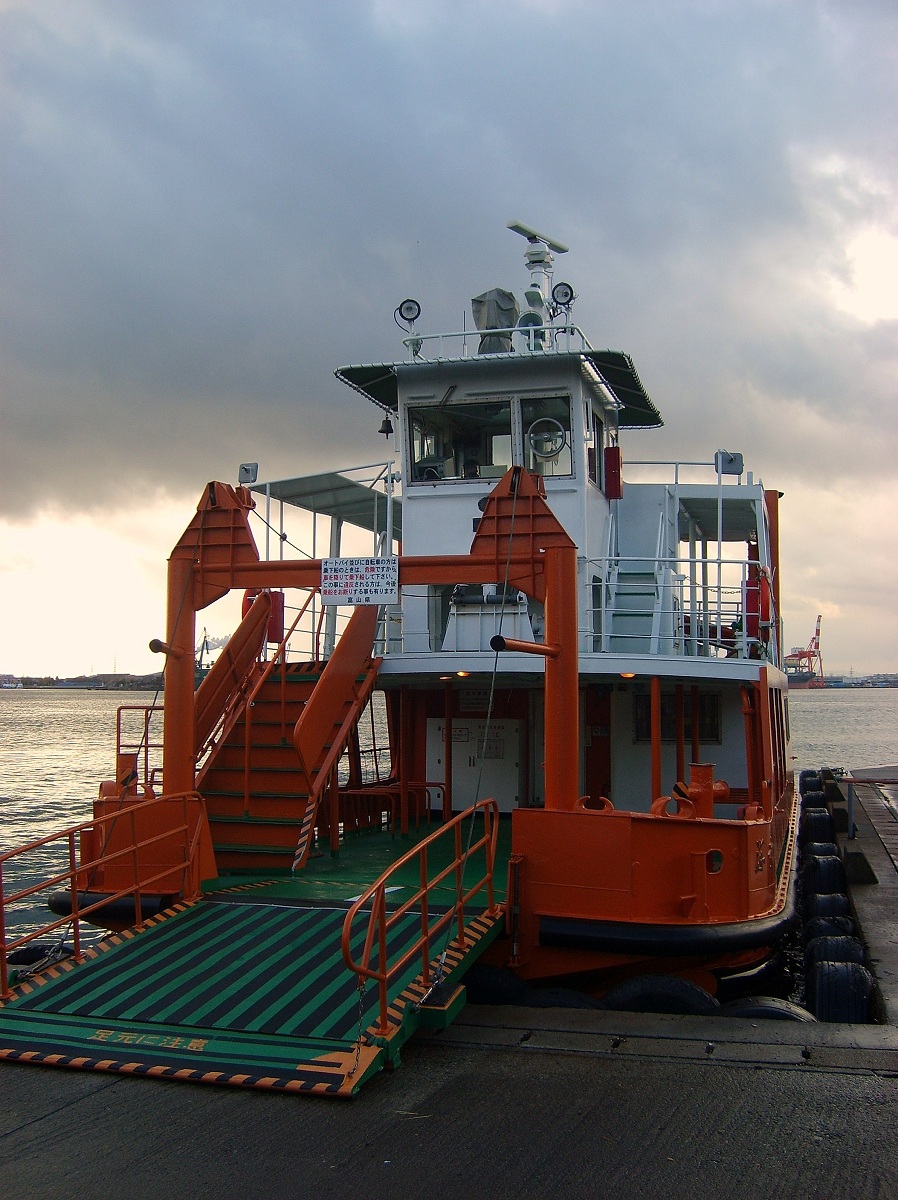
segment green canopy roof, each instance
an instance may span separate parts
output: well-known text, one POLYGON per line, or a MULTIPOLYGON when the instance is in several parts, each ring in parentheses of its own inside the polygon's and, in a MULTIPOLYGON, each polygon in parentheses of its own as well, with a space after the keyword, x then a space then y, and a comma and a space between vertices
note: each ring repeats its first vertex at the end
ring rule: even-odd
MULTIPOLYGON (((660 414, 642 385, 631 358, 623 352, 607 350, 589 350, 570 355, 561 354, 546 357, 575 357, 581 361, 590 363, 622 407, 619 414, 619 424, 621 428, 655 427, 664 425, 660 414)), ((398 407, 397 366, 406 364, 371 364, 340 367, 335 372, 336 377, 384 409, 396 411, 398 407)), ((512 356, 504 354, 480 356, 476 361, 482 364, 492 361, 508 366, 512 356)), ((455 362, 469 364, 476 360, 468 359, 440 360, 444 363, 455 362)), ((435 365, 428 360, 419 365, 435 365)))

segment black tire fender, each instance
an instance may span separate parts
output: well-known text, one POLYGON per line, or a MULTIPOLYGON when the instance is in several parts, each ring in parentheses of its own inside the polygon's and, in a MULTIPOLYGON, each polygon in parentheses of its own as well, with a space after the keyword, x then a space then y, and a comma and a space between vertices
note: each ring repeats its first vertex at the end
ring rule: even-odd
POLYGON ((846 917, 850 915, 850 908, 847 896, 840 892, 808 896, 805 901, 806 915, 809 920, 818 917, 846 917))
POLYGON ((844 893, 847 887, 845 871, 841 858, 836 855, 811 856, 804 867, 802 875, 803 883, 807 893, 818 895, 838 893, 844 893))
POLYGON ((818 937, 808 942, 805 948, 805 961, 808 967, 819 961, 842 962, 854 962, 863 964, 865 955, 864 947, 861 941, 855 937, 847 936, 832 935, 818 937))
POLYGON ((814 807, 803 808, 801 813, 799 839, 801 845, 814 841, 834 841, 833 819, 826 808, 814 807))
POLYGON ((835 1022, 867 1024, 871 1022, 874 985, 873 977, 865 967, 855 962, 838 962, 822 961, 814 964, 810 977, 814 999, 814 1011, 819 1021, 831 1023, 835 1022))
POLYGON ((805 945, 816 938, 830 936, 852 936, 855 932, 855 924, 851 917, 846 915, 821 916, 811 918, 802 929, 802 939, 805 945))
POLYGON ((805 769, 800 772, 799 777, 799 794, 803 796, 808 790, 820 790, 822 782, 821 777, 818 771, 814 769, 805 769))
POLYGON ((678 976, 658 975, 641 975, 617 984, 602 996, 605 1007, 617 1011, 646 1012, 679 1015, 714 1015, 720 1012, 721 1006, 714 996, 693 982, 678 976))
POLYGON ((721 1010, 723 1015, 747 1019, 763 1019, 799 1022, 816 1022, 817 1018, 805 1008, 788 1000, 766 996, 750 996, 734 1000, 723 1005, 721 1010))

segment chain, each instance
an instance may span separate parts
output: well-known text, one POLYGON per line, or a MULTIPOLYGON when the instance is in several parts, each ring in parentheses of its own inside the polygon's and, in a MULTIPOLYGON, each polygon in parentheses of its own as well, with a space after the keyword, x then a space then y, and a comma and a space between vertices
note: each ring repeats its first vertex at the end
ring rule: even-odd
POLYGON ((358 1071, 363 1035, 364 1004, 364 1000, 366 989, 366 978, 360 975, 358 982, 358 1027, 355 1048, 355 1060, 352 1068, 348 1073, 348 1077, 353 1077, 358 1071))

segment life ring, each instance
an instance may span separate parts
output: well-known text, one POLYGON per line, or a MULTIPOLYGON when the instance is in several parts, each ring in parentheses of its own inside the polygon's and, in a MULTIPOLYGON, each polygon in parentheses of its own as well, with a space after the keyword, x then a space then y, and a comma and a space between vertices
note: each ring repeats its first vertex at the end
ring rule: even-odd
POLYGON ((750 640, 766 642, 769 638, 772 608, 772 593, 769 569, 752 564, 751 571, 745 586, 745 632, 750 640))

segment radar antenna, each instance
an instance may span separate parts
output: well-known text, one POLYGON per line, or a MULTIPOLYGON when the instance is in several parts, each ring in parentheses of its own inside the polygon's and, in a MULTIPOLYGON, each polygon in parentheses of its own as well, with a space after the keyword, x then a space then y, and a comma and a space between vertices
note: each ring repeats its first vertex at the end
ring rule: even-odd
MULTIPOLYGON (((530 285, 525 291, 525 296, 531 312, 539 316, 540 323, 544 323, 544 315, 549 303, 554 260, 553 255, 567 253, 567 246, 518 221, 509 221, 506 227, 525 238, 529 244, 525 254, 525 260, 531 275, 530 285)), ((531 319, 530 324, 537 324, 531 319)), ((571 300, 574 295, 571 289, 571 300)))
POLYGON ((510 230, 524 237, 533 245, 540 243, 547 247, 549 251, 558 254, 568 253, 569 247, 541 233, 518 221, 511 221, 506 225, 510 230))

